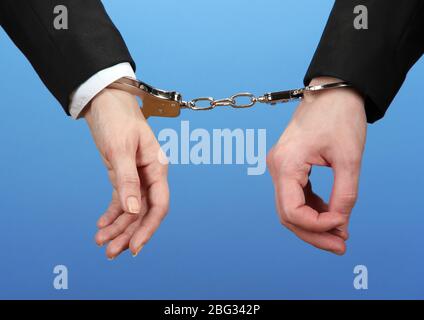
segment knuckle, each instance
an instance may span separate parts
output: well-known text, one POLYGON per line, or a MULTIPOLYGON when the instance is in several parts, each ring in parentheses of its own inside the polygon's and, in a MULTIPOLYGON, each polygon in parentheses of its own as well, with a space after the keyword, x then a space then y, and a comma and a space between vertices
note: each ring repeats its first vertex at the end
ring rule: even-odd
POLYGON ((302 155, 295 151, 294 147, 290 147, 283 145, 279 145, 279 146, 272 148, 267 157, 267 165, 271 173, 272 174, 276 172, 280 173, 287 176, 295 176, 297 177, 302 175, 310 170, 310 166, 304 161, 302 155))
POLYGON ((269 168, 273 168, 284 160, 285 157, 284 156, 285 153, 282 147, 283 146, 274 146, 269 152, 267 156, 267 164, 269 168))
POLYGON ((132 237, 133 233, 128 230, 125 230, 122 234, 122 236, 127 238, 130 239, 132 237))
POLYGON ((360 167, 361 163, 361 159, 362 160, 360 155, 356 155, 356 153, 351 153, 347 156, 342 156, 340 160, 340 163, 342 167, 350 172, 357 172, 360 167))
POLYGON ((169 210, 169 201, 163 201, 163 202, 155 204, 155 208, 159 222, 160 224, 166 216, 169 210))
POLYGON ((288 215, 286 211, 285 213, 280 216, 280 223, 285 226, 287 227, 290 224, 292 220, 289 214, 288 215))
POLYGON ((295 162, 296 160, 291 157, 289 152, 288 152, 286 147, 282 145, 274 147, 268 154, 266 161, 267 162, 267 166, 272 174, 277 173, 283 173, 283 174, 295 171, 297 166, 295 162))
POLYGON ((118 224, 115 220, 114 224, 113 222, 112 225, 109 226, 109 233, 113 235, 117 233, 119 233, 119 222, 118 224))
POLYGON ((340 200, 348 207, 353 207, 356 202, 358 197, 358 193, 356 192, 352 192, 350 193, 346 193, 339 195, 340 200))
POLYGON ((123 174, 118 178, 119 184, 119 185, 124 186, 132 186, 137 185, 137 187, 139 183, 139 179, 137 175, 133 174, 123 174))
POLYGON ((112 143, 114 142, 110 143, 105 147, 105 158, 112 163, 117 160, 123 155, 127 153, 125 146, 121 143, 112 143))
POLYGON ((110 207, 111 210, 108 210, 108 212, 111 212, 113 210, 119 209, 120 203, 119 196, 115 197, 114 197, 111 202, 110 207))
POLYGON ((301 166, 295 163, 286 160, 280 163, 280 171, 283 175, 287 175, 289 176, 299 171, 300 167, 301 166))
POLYGON ((105 158, 109 160, 117 159, 125 155, 134 154, 138 144, 137 142, 137 138, 130 135, 120 138, 116 138, 111 140, 105 145, 104 150, 105 158))
POLYGON ((112 227, 114 232, 118 232, 123 228, 125 224, 119 219, 118 219, 110 226, 112 227))
POLYGON ((266 159, 266 163, 268 168, 272 173, 273 169, 275 154, 275 147, 273 147, 268 153, 266 159))
POLYGON ((153 177, 155 177, 155 181, 158 178, 162 177, 164 174, 164 170, 165 170, 162 165, 154 165, 149 168, 149 174, 153 177))
POLYGON ((351 156, 346 161, 346 167, 351 169, 355 169, 355 170, 360 167, 361 161, 361 157, 351 156))
POLYGON ((116 149, 117 149, 116 145, 114 144, 109 144, 105 146, 104 152, 105 158, 109 161, 114 158, 117 153, 118 153, 116 149))
POLYGON ((286 216, 285 221, 290 224, 295 224, 296 220, 295 222, 294 216, 290 213, 286 213, 286 216))

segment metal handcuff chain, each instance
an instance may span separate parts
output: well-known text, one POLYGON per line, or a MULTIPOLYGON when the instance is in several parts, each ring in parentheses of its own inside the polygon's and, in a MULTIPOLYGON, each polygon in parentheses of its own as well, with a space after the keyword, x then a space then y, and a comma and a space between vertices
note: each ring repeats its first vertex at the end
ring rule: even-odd
POLYGON ((302 98, 305 92, 312 92, 340 88, 352 86, 346 82, 338 82, 312 86, 307 86, 303 88, 267 93, 257 98, 254 94, 247 92, 242 92, 223 99, 215 99, 212 97, 201 97, 186 101, 183 100, 181 94, 175 91, 167 91, 155 88, 141 81, 132 78, 124 77, 116 81, 107 87, 110 88, 122 90, 138 96, 143 102, 142 111, 146 119, 151 116, 166 117, 179 117, 181 109, 190 109, 196 111, 202 111, 211 110, 217 107, 224 106, 240 109, 253 107, 257 103, 262 103, 274 105, 278 103, 283 103, 302 98), (241 100, 247 98, 249 102, 241 103, 241 100), (201 106, 202 102, 206 102, 206 106, 201 106))

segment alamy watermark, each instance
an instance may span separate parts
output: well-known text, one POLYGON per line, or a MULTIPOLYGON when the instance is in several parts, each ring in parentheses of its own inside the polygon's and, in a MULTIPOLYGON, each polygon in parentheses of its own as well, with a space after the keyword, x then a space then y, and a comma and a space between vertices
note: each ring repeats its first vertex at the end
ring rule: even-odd
POLYGON ((356 265, 354 268, 353 272, 355 275, 353 283, 354 288, 357 290, 367 290, 368 288, 368 268, 364 265, 356 265))
POLYGON ((368 29, 368 8, 364 5, 358 5, 354 7, 353 13, 356 14, 355 19, 354 17, 353 25, 356 30, 368 29))
POLYGON ((53 280, 53 287, 57 290, 67 290, 68 288, 68 270, 66 266, 64 265, 56 265, 53 269, 53 273, 56 275, 53 280))
POLYGON ((53 25, 56 30, 67 30, 68 28, 68 10, 66 6, 64 5, 58 5, 54 7, 53 12, 55 16, 53 21, 53 25))
POLYGON ((213 129, 212 132, 202 128, 197 128, 191 131, 189 121, 181 121, 180 130, 179 132, 171 128, 162 129, 158 135, 158 140, 161 144, 161 148, 166 159, 161 156, 161 162, 167 161, 171 164, 217 165, 225 164, 248 165, 247 172, 248 175, 261 175, 265 173, 266 169, 266 129, 242 129, 238 128, 234 129, 213 129))

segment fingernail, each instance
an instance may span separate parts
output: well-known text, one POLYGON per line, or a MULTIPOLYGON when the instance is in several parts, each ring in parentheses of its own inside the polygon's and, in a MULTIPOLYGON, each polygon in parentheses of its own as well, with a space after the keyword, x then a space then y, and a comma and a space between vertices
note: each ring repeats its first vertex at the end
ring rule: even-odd
POLYGON ((116 257, 112 257, 108 258, 110 257, 106 258, 110 261, 114 260, 115 258, 116 257))
POLYGON ((344 249, 335 249, 337 250, 332 250, 333 253, 339 256, 341 256, 345 254, 346 250, 344 249))
POLYGON ((139 253, 143 247, 142 245, 134 254, 133 252, 133 257, 135 258, 139 253))
POLYGON ((138 214, 140 210, 140 206, 137 198, 133 196, 129 196, 127 200, 127 204, 129 212, 134 214, 138 214))
POLYGON ((104 224, 104 220, 105 220, 102 216, 97 222, 97 226, 98 228, 102 228, 104 224))

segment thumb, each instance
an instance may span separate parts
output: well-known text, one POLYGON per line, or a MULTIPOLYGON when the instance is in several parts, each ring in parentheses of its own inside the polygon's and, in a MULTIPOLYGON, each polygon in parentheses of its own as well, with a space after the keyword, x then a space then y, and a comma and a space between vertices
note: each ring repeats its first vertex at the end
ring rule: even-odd
POLYGON ((138 173, 136 164, 135 155, 121 154, 112 161, 112 167, 116 174, 116 188, 118 193, 121 206, 123 210, 130 213, 137 214, 140 212, 141 202, 140 181, 138 173))
POLYGON ((334 167, 334 182, 333 189, 331 194, 329 206, 329 210, 337 212, 348 215, 350 214, 355 204, 357 199, 359 178, 360 170, 360 165, 355 165, 350 166, 342 165, 338 165, 334 167))

